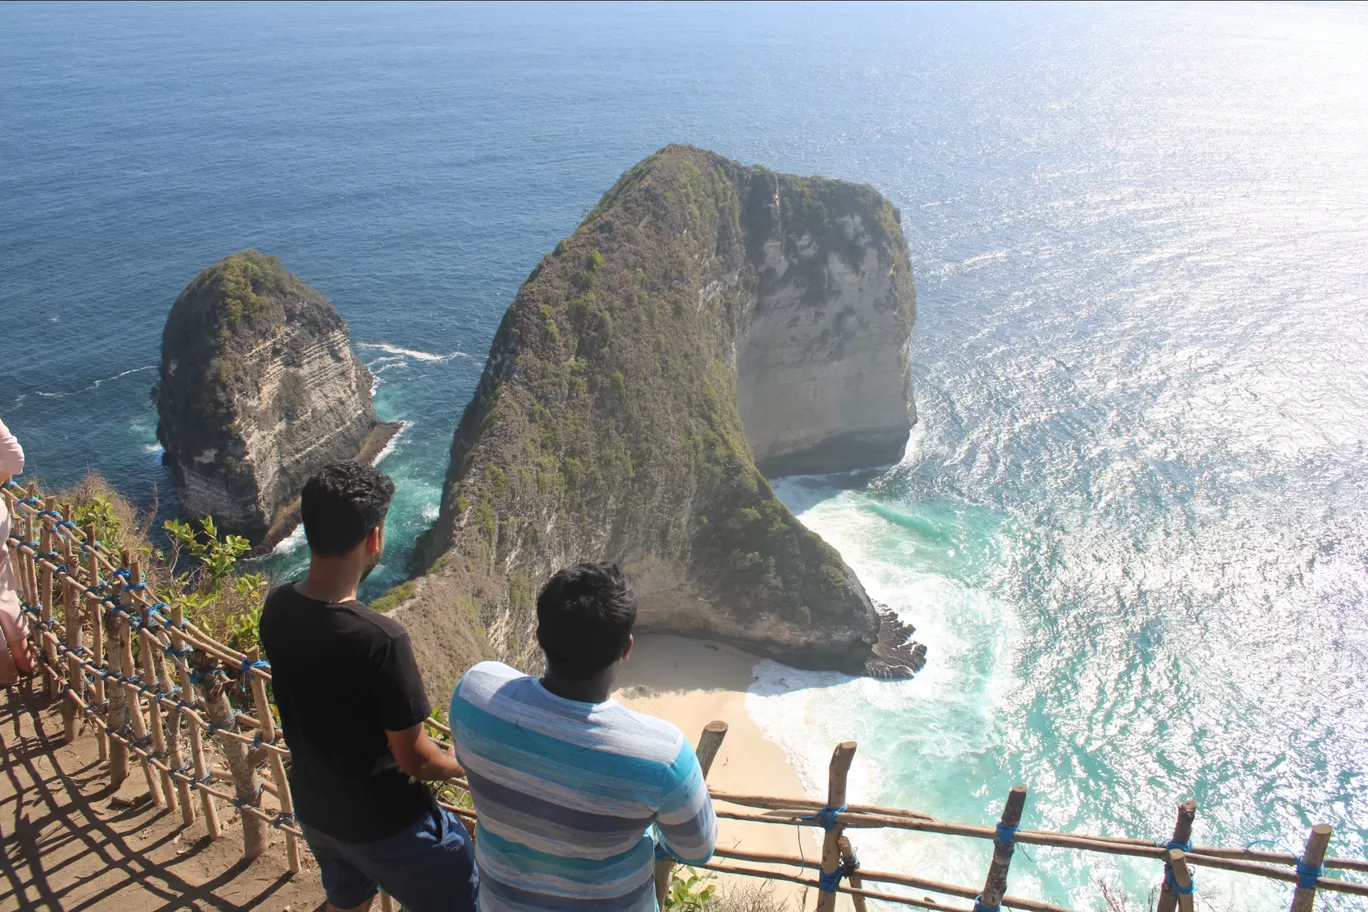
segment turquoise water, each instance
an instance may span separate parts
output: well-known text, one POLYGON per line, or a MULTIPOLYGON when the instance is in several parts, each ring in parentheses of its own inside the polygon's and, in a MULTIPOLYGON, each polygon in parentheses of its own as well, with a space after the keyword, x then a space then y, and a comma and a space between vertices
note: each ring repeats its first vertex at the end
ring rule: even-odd
MULTIPOLYGON (((0 414, 27 445, 36 473, 57 484, 97 467, 140 502, 175 512, 148 399, 162 323, 175 295, 205 264, 247 245, 270 251, 336 302, 378 379, 377 409, 408 426, 382 464, 399 482, 391 550, 370 594, 399 578, 407 543, 434 513, 449 443, 501 314, 526 274, 626 167, 669 141, 687 141, 773 168, 874 182, 901 208, 920 294, 913 364, 921 417, 904 464, 870 478, 786 479, 777 489, 806 522, 839 548, 872 593, 917 626, 931 662, 915 682, 891 685, 764 666, 747 708, 784 744, 815 788, 835 740, 857 738, 856 795, 966 820, 992 821, 1012 783, 1029 784, 1028 821, 1107 833, 1166 837, 1178 800, 1199 799, 1198 842, 1298 844, 1313 821, 1334 823, 1338 855, 1368 853, 1368 308, 1368 12, 1341 6, 569 6, 3 6, 0 16, 0 414)), ((1141 896, 1157 872, 1103 860, 1086 869, 1064 852, 1027 850, 1012 868, 1019 889, 1091 910, 1097 875, 1116 877, 1141 896)), ((982 844, 859 834, 868 862, 974 883, 988 861, 982 844)), ((1284 908, 1287 894, 1201 871, 1198 890, 1220 909, 1284 908)), ((1365 904, 1328 897, 1319 909, 1365 909, 1365 904)), ((299 551, 273 559, 287 573, 299 551)))

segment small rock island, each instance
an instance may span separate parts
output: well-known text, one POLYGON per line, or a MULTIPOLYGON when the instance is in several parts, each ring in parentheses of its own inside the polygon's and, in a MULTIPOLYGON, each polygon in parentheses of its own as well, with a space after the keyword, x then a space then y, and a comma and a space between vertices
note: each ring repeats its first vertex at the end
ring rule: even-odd
POLYGON ((211 514, 222 531, 247 537, 257 554, 273 548, 296 525, 298 496, 307 478, 326 463, 342 459, 376 457, 400 426, 379 421, 372 405, 372 375, 350 348, 348 326, 326 297, 283 268, 278 258, 247 249, 207 267, 177 297, 164 328, 159 382, 153 393, 159 412, 158 435, 186 514, 197 517, 211 514))
POLYGON ((726 642, 796 666, 905 678, 923 665, 925 649, 908 641, 912 630, 876 607, 836 550, 802 525, 774 495, 765 474, 829 473, 883 465, 900 460, 915 416, 909 380, 909 338, 915 312, 914 286, 899 214, 873 187, 748 167, 694 147, 669 146, 626 172, 573 234, 535 267, 497 329, 481 381, 456 431, 438 519, 416 548, 427 573, 408 588, 398 610, 433 686, 448 686, 477 652, 527 668, 538 666, 534 601, 538 585, 552 570, 579 559, 616 560, 632 576, 640 597, 639 631, 695 635, 726 642))

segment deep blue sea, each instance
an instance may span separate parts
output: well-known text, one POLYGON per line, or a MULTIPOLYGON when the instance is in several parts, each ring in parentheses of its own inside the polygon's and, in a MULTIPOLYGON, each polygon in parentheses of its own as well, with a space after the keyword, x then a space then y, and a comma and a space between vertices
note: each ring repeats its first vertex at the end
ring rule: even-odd
MULTIPOLYGON (((367 6, 0 5, 0 415, 26 444, 35 476, 63 485, 96 468, 138 502, 176 510, 149 399, 165 315, 178 292, 207 264, 247 246, 271 253, 333 300, 378 379, 377 410, 407 427, 382 466, 399 481, 390 553, 369 594, 398 579, 411 537, 434 516, 449 443, 502 313, 526 275, 627 167, 670 141, 691 142, 752 164, 873 183, 901 208, 919 292, 913 366, 921 418, 902 464, 869 481, 786 479, 778 489, 803 520, 839 548, 872 593, 918 627, 931 661, 918 680, 896 686, 762 665, 746 704, 817 789, 833 742, 857 739, 856 799, 898 803, 953 820, 992 821, 1013 782, 1029 784, 1028 824, 1166 839, 1179 800, 1199 800, 1198 843, 1299 846, 1312 822, 1334 824, 1333 854, 1364 857, 1368 836, 1368 7, 1315 5, 1013 6, 367 6)), ((1012 890, 1093 910, 1102 876, 1143 897, 1158 869, 1042 848, 1017 853, 1012 890)), ((979 883, 989 856, 982 842, 858 833, 866 864, 979 883)), ((1290 892, 1201 869, 1199 909, 1284 909, 1290 892)), ((1363 910, 1368 904, 1324 895, 1318 909, 1363 910)), ((299 552, 272 559, 280 573, 298 566, 299 552)))

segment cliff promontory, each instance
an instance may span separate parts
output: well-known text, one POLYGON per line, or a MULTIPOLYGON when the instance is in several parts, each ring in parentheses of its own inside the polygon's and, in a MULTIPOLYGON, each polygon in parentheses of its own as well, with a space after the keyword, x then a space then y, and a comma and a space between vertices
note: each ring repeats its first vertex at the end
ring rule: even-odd
MULTIPOLYGON (((639 630, 705 636, 734 643, 793 665, 904 677, 924 661, 906 642, 909 631, 878 611, 838 552, 800 524, 774 495, 763 473, 832 472, 884 464, 900 459, 912 421, 907 352, 915 305, 908 254, 897 211, 870 186, 778 174, 689 147, 670 146, 626 172, 576 231, 537 266, 502 319, 479 386, 456 431, 439 517, 418 551, 430 569, 399 614, 421 640, 443 641, 469 615, 477 616, 492 651, 525 667, 537 664, 533 598, 544 575, 576 559, 612 559, 633 578, 640 598, 639 630)), ((428 653, 423 667, 450 676, 439 654, 428 653)))
POLYGON ((165 323, 159 384, 154 392, 159 412, 158 434, 186 513, 195 516, 212 515, 221 530, 248 538, 259 551, 276 543, 295 524, 298 495, 309 475, 330 461, 376 455, 398 427, 378 421, 371 402, 372 376, 350 349, 347 324, 323 295, 284 269, 277 258, 249 250, 225 258, 201 272, 178 296, 165 323))

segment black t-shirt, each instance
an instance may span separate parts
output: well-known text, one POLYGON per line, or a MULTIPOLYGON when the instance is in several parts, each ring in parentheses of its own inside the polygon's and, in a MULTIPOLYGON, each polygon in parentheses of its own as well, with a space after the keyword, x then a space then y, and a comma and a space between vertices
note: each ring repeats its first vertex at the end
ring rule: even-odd
POLYGON ((297 817, 306 824, 343 842, 378 841, 403 831, 432 806, 429 789, 400 770, 389 749, 386 731, 403 731, 424 720, 431 711, 405 628, 356 601, 329 603, 306 598, 287 583, 269 593, 260 620, 260 639, 271 666, 274 695, 292 762, 289 778, 297 817))

